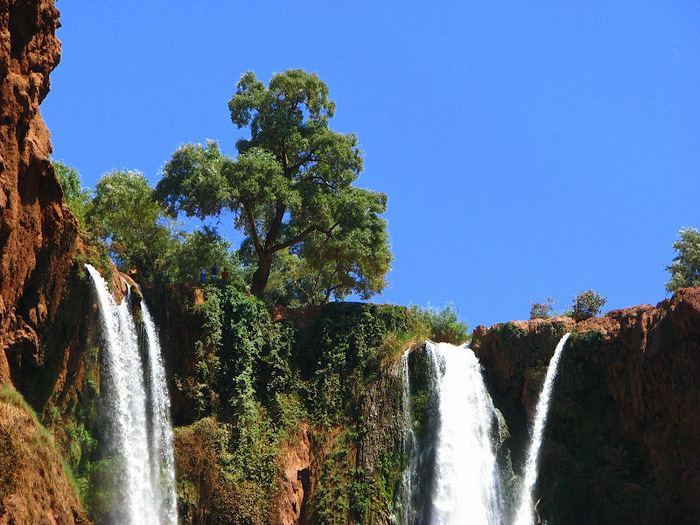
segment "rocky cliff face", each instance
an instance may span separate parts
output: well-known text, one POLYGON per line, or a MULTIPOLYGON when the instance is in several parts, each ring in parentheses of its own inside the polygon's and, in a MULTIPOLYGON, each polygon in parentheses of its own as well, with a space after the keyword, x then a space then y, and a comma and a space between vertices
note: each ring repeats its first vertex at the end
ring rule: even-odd
POLYGON ((490 328, 477 327, 473 347, 484 365, 486 378, 515 435, 516 445, 521 442, 549 358, 558 339, 567 331, 574 331, 565 349, 551 407, 537 493, 541 515, 552 523, 696 523, 700 518, 700 355, 700 288, 680 290, 673 298, 656 306, 644 305, 610 312, 604 317, 588 319, 577 324, 565 318, 498 325, 490 328))
MULTIPOLYGON (((75 382, 81 370, 76 361, 75 345, 65 344, 58 354, 46 355, 47 346, 40 341, 48 324, 58 326, 57 314, 77 246, 77 221, 62 203, 63 193, 49 160, 51 150, 50 137, 39 112, 39 105, 48 93, 50 73, 60 60, 60 44, 55 35, 59 14, 51 0, 0 0, 0 394, 0 523, 87 523, 75 489, 69 482, 55 441, 32 415, 22 396, 14 390, 13 384, 41 410, 51 398, 75 405, 75 397, 67 399, 65 385, 75 382)), ((72 339, 68 333, 50 334, 45 340, 72 339)), ((70 323, 73 333, 78 323, 70 323)))
POLYGON ((54 315, 76 249, 77 221, 62 203, 63 193, 49 160, 51 151, 50 136, 38 110, 49 89, 49 74, 60 60, 60 43, 55 35, 59 14, 51 0, 0 0, 0 149, 0 382, 11 381, 11 369, 18 369, 27 364, 36 364, 41 361, 37 332, 38 327, 46 318, 54 315))

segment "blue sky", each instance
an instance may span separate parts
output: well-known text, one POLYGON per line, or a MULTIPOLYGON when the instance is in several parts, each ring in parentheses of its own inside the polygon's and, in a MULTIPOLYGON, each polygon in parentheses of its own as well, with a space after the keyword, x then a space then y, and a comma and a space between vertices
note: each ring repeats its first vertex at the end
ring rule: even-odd
MULTIPOLYGON (((251 70, 266 83, 273 73, 296 67, 317 73, 327 84, 338 109, 330 124, 335 131, 356 133, 365 154, 365 169, 357 184, 389 195, 387 218, 395 259, 388 289, 375 301, 441 307, 451 301, 471 327, 529 317, 529 302, 553 296, 563 310, 579 290, 594 289, 609 299, 605 310, 664 300, 673 241, 681 227, 700 226, 700 5, 690 1, 540 2, 466 1, 452 2, 182 1, 60 2, 62 61, 51 77, 51 91, 41 108, 54 144, 54 156, 77 168, 89 188, 106 172, 124 168, 142 171, 154 186, 163 165, 180 144, 216 139, 224 152, 235 156, 234 143, 244 133, 231 124, 227 106, 241 73, 251 70)), ((232 233, 225 223, 220 231, 232 233)))

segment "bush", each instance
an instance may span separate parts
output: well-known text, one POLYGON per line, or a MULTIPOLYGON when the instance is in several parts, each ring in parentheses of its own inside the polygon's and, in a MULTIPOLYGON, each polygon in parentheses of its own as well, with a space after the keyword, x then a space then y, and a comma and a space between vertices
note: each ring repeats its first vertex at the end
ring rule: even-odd
POLYGON ((599 315, 601 308, 607 303, 607 298, 603 297, 598 293, 592 290, 587 290, 578 293, 574 298, 574 301, 572 305, 572 316, 576 322, 599 315))
POLYGON ((531 306, 530 313, 530 319, 548 319, 554 316, 553 305, 558 302, 547 295, 545 303, 535 303, 531 302, 527 303, 531 306))
POLYGON ((666 270, 671 274, 671 279, 665 286, 668 292, 674 292, 680 288, 700 286, 700 232, 694 228, 686 228, 679 231, 678 240, 672 244, 672 248, 676 251, 677 255, 674 258, 671 266, 666 266, 666 270))
POLYGON ((55 172, 63 189, 66 203, 78 220, 80 227, 85 229, 86 225, 86 215, 90 200, 90 192, 81 186, 81 179, 77 170, 67 165, 62 161, 52 161, 55 172))
POLYGON ((447 304, 441 311, 431 307, 423 309, 414 305, 410 307, 411 321, 410 331, 421 332, 421 328, 425 333, 425 338, 430 339, 435 342, 446 342, 457 345, 461 345, 469 340, 469 328, 467 324, 459 320, 458 315, 452 304, 447 304))

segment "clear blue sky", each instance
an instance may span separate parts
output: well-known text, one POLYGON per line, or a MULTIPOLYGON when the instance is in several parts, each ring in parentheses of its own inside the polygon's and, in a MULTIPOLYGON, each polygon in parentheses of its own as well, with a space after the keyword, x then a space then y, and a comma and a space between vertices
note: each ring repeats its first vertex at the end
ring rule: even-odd
POLYGON ((673 251, 669 248, 681 227, 700 226, 700 4, 688 1, 474 1, 432 2, 222 1, 196 2, 179 0, 96 2, 60 0, 62 61, 54 73, 42 112, 53 137, 54 156, 77 168, 88 188, 113 168, 141 170, 155 186, 162 167, 179 144, 217 139, 225 153, 235 155, 234 142, 243 134, 230 121, 227 105, 241 74, 251 69, 266 83, 273 73, 296 67, 318 73, 338 106, 331 128, 357 134, 367 159, 358 185, 389 194, 387 219, 395 258, 390 285, 378 302, 441 306, 451 300, 471 327, 529 317, 528 301, 541 301, 551 294, 564 309, 578 291, 591 288, 610 298, 606 310, 662 300, 673 251))

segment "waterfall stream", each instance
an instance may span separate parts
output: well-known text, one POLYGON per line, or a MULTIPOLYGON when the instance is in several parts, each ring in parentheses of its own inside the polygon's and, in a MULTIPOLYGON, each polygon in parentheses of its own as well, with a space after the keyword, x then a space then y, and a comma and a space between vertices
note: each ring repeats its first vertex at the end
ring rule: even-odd
POLYGON ((101 375, 103 382, 103 404, 108 432, 108 454, 112 457, 114 488, 114 503, 108 517, 112 524, 147 525, 177 523, 172 431, 169 419, 169 400, 155 327, 143 303, 142 309, 148 344, 149 374, 146 381, 135 323, 129 307, 130 289, 120 305, 117 305, 101 275, 90 265, 85 265, 93 281, 98 302, 104 341, 101 375))
POLYGON ((150 383, 149 396, 149 401, 152 413, 151 417, 150 436, 151 467, 162 523, 178 524, 173 432, 170 416, 170 400, 165 372, 157 330, 146 304, 143 300, 141 304, 143 321, 147 340, 150 383))
POLYGON ((526 462, 522 488, 520 492, 520 503, 514 525, 532 525, 534 521, 532 494, 537 479, 539 454, 542 442, 554 381, 557 375, 559 362, 565 345, 570 335, 568 332, 560 340, 550 360, 541 392, 536 406, 534 423, 532 428, 531 439, 526 462))
POLYGON ((550 400, 561 354, 570 334, 566 334, 559 342, 550 361, 536 411, 522 484, 516 487, 509 459, 502 446, 508 434, 503 417, 495 407, 485 387, 478 360, 470 348, 427 342, 423 349, 403 353, 398 371, 403 381, 406 469, 403 476, 400 509, 401 525, 482 525, 504 525, 511 522, 517 525, 534 525, 532 494, 537 477, 538 460, 550 400), (426 413, 419 422, 414 421, 414 395, 426 413), (423 386, 411 384, 412 378, 423 386), (519 503, 516 514, 515 509, 516 498, 519 503))
POLYGON ((501 444, 500 419, 483 382, 479 363, 471 349, 442 343, 438 344, 426 343, 429 384, 433 392, 432 408, 435 413, 428 420, 429 429, 423 431, 423 443, 417 443, 409 460, 409 475, 404 477, 404 491, 412 493, 408 497, 404 494, 402 524, 409 525, 428 523, 436 525, 449 524, 502 524, 504 517, 501 481, 497 466, 497 452, 501 444), (414 490, 413 486, 423 486, 421 491, 414 490))

